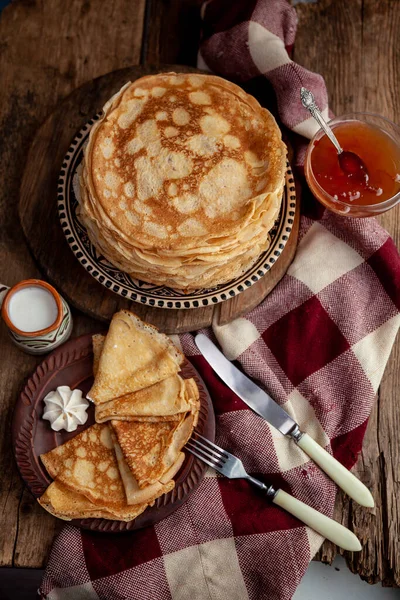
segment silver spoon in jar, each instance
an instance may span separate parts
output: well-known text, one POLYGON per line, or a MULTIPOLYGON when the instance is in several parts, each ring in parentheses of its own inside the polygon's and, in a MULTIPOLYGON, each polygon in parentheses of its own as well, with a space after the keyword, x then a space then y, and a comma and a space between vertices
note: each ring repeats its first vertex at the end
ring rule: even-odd
POLYGON ((300 94, 303 107, 307 109, 318 123, 337 150, 339 164, 343 172, 347 175, 355 178, 355 179, 367 181, 368 179, 368 171, 365 164, 359 156, 353 152, 349 151, 343 150, 332 130, 324 119, 316 103, 312 92, 302 87, 300 94))

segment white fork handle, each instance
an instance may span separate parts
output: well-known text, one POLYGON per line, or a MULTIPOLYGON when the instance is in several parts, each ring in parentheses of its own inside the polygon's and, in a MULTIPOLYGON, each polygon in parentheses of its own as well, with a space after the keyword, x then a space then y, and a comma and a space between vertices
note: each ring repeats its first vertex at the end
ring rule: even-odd
POLYGON ((323 536, 345 550, 354 551, 360 551, 362 547, 357 537, 349 530, 342 525, 326 516, 282 490, 280 488, 274 497, 273 502, 297 518, 323 536))
POLYGON ((304 433, 297 442, 299 446, 327 475, 344 491, 354 500, 359 504, 366 507, 374 507, 374 502, 373 498, 367 487, 338 461, 308 435, 304 433))

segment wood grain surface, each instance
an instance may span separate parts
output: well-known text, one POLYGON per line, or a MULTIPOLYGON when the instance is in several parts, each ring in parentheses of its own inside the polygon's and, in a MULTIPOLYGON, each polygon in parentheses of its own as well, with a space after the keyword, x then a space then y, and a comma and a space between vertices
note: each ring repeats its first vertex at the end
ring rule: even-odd
MULTIPOLYGON (((106 2, 71 0, 67 4, 62 0, 17 1, 6 7, 0 15, 0 128, 0 170, 1 176, 0 199, 0 281, 9 285, 27 277, 41 277, 26 246, 17 211, 21 176, 30 144, 39 126, 60 101, 81 84, 110 71, 139 63, 145 10, 145 0, 135 0, 134 11, 130 0, 110 0, 106 2)), ((45 564, 52 540, 62 524, 43 511, 31 495, 24 489, 14 463, 10 441, 10 425, 14 403, 23 382, 39 362, 37 358, 23 354, 9 342, 5 327, 1 323, 0 340, 1 385, 0 390, 0 471, 1 475, 0 504, 0 531, 8 533, 0 536, 0 565, 39 567, 45 564)), ((75 312, 74 336, 94 330, 97 322, 75 312)), ((45 220, 40 226, 46 227, 45 220)))
MULTIPOLYGON (((239 295, 224 302, 222 306, 216 305, 194 309, 168 309, 145 306, 117 295, 96 281, 80 264, 69 248, 59 222, 56 200, 57 194, 57 182, 62 162, 74 136, 127 81, 133 81, 143 76, 161 71, 191 72, 195 68, 179 65, 164 65, 160 66, 136 66, 114 71, 88 82, 77 88, 60 103, 38 130, 30 147, 24 171, 20 190, 19 211, 20 220, 27 242, 44 278, 54 285, 67 301, 90 316, 109 322, 116 310, 129 309, 164 332, 173 334, 196 330, 211 325, 214 320, 223 325, 251 310, 265 298, 284 275, 293 259, 297 245, 300 210, 300 198, 298 193, 295 221, 288 241, 279 259, 259 281, 239 295), (40 229, 37 224, 44 222, 48 225, 40 229)), ((287 185, 284 193, 289 194, 291 185, 287 185)))
MULTIPOLYGON (((146 0, 135 0, 133 9, 131 0, 74 0, 66 3, 61 0, 16 0, 2 12, 0 19, 0 169, 2 185, 0 191, 0 281, 9 285, 20 279, 39 274, 25 245, 17 214, 19 187, 29 145, 41 123, 63 98, 79 85, 107 72, 143 62, 195 64, 199 27, 198 12, 199 0, 146 0)), ((375 111, 399 121, 400 3, 390 0, 320 0, 316 3, 296 5, 299 21, 294 58, 310 69, 322 73, 327 81, 331 107, 337 114, 357 109, 375 111)), ((336 518, 345 524, 350 523, 366 545, 361 554, 346 556, 352 570, 371 582, 382 581, 389 586, 400 585, 399 428, 399 403, 396 396, 399 386, 400 346, 397 342, 386 370, 368 429, 356 471, 367 484, 371 484, 377 503, 375 511, 367 512, 339 495, 336 507, 336 518)), ((22 354, 7 339, 5 329, 2 325, 0 331, 0 471, 2 478, 0 493, 0 530, 8 534, 0 537, 0 565, 39 567, 44 564, 54 535, 61 526, 58 521, 43 512, 28 492, 24 491, 13 461, 10 443, 10 424, 13 405, 23 382, 39 360, 22 354)), ((400 245, 399 208, 379 218, 400 245)), ((75 334, 85 333, 96 326, 96 321, 75 312, 75 334)), ((337 549, 325 543, 318 559, 331 561, 337 549)))

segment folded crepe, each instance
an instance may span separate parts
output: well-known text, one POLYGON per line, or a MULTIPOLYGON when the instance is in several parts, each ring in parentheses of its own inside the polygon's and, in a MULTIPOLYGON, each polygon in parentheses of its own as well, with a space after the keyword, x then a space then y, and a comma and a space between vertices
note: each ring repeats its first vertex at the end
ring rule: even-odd
POLYGON ((140 488, 136 479, 133 475, 125 460, 121 449, 116 438, 115 434, 113 434, 114 447, 121 478, 124 486, 128 505, 137 505, 146 502, 150 505, 153 505, 156 498, 172 490, 175 484, 173 478, 179 470, 184 460, 184 453, 180 454, 175 462, 163 477, 142 489, 140 488))
POLYGON ((156 499, 174 488, 173 479, 182 466, 185 456, 181 451, 196 425, 200 406, 198 389, 194 379, 184 380, 177 374, 184 357, 168 338, 127 311, 121 311, 114 316, 107 337, 99 334, 93 336, 94 371, 95 381, 89 394, 96 404, 95 411, 97 423, 64 444, 41 456, 42 461, 54 481, 38 501, 45 509, 62 519, 85 518, 103 518, 130 521, 154 503, 156 499))
POLYGON ((111 508, 106 501, 103 505, 95 504, 83 495, 71 490, 57 480, 48 487, 46 491, 38 500, 39 504, 49 512, 55 516, 64 520, 94 518, 103 518, 111 520, 117 520, 130 521, 134 519, 147 508, 148 503, 137 504, 134 506, 123 505, 111 508))
POLYGON ((108 504, 118 505, 126 504, 125 494, 116 459, 109 426, 105 424, 95 424, 62 445, 57 447, 40 457, 50 476, 58 481, 74 492, 82 494, 95 504, 103 505, 105 498, 108 504))
POLYGON ((161 495, 173 489, 174 483, 171 479, 161 482, 151 489, 140 490, 138 485, 127 465, 123 465, 123 455, 117 457, 112 436, 111 427, 107 424, 96 424, 64 444, 41 456, 42 461, 48 472, 58 483, 72 492, 87 499, 89 503, 88 507, 93 506, 101 511, 105 510, 123 519, 134 513, 126 510, 127 506, 134 505, 144 505, 143 509, 161 495))
MULTIPOLYGON (((96 422, 100 423, 111 419, 120 420, 130 420, 155 422, 160 421, 179 421, 182 413, 199 409, 199 391, 194 379, 183 380, 179 375, 174 375, 157 383, 133 393, 122 396, 96 406, 95 411, 96 422)), ((94 359, 93 364, 93 372, 96 377, 105 339, 103 335, 97 334, 92 337, 94 359)))
MULTIPOLYGON (((150 325, 145 323, 132 313, 123 309, 114 315, 97 364, 95 364, 95 381, 87 396, 97 405, 152 385, 178 373, 184 357, 168 337, 150 325)), ((97 338, 95 343, 99 346, 101 340, 97 338)))
POLYGON ((145 489, 157 483, 180 459, 181 450, 191 435, 193 430, 195 417, 191 412, 178 423, 172 422, 160 422, 156 423, 131 421, 110 421, 125 462, 137 483, 140 489, 145 489))
POLYGON ((96 406, 95 413, 96 421, 100 423, 111 419, 118 420, 153 421, 179 421, 184 413, 191 411, 199 396, 197 385, 193 379, 184 380, 177 374, 149 387, 96 406))

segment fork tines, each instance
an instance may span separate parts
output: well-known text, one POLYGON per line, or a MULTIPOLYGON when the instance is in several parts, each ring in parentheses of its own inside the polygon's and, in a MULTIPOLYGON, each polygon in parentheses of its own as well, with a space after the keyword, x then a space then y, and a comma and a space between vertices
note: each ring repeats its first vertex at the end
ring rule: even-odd
POLYGON ((193 437, 186 443, 186 448, 195 456, 213 468, 218 470, 222 468, 231 455, 224 450, 206 438, 195 432, 193 437))

